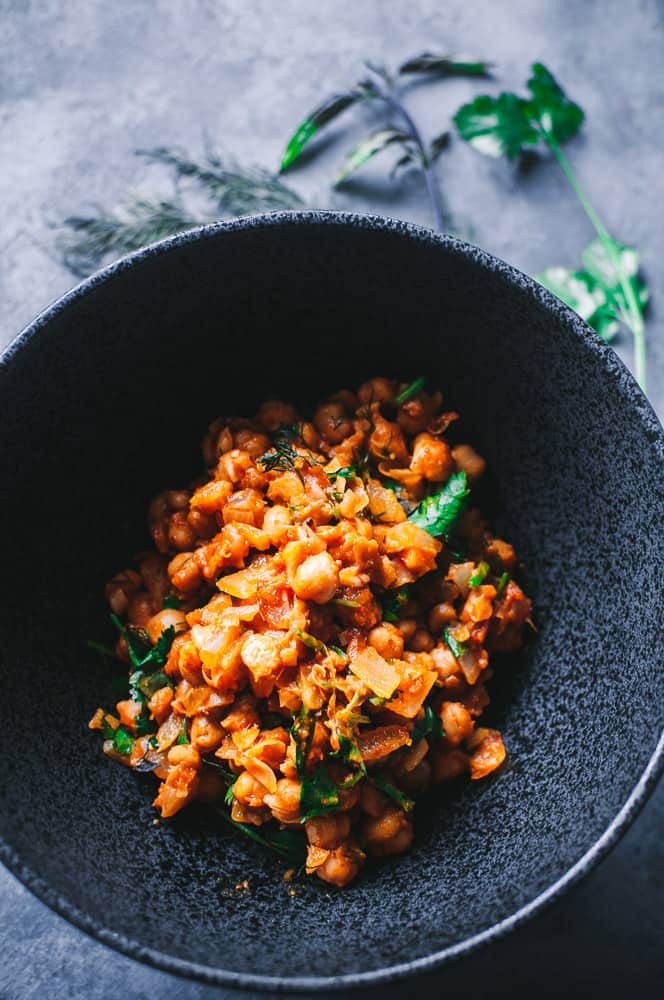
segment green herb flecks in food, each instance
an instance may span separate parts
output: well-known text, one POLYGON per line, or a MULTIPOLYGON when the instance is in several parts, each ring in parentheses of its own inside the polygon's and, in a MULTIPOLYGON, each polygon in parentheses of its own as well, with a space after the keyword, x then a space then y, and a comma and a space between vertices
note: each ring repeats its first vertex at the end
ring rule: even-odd
POLYGON ((412 746, 424 738, 430 739, 430 741, 442 738, 445 734, 440 717, 436 714, 431 706, 427 704, 424 707, 425 714, 423 719, 417 721, 411 733, 412 746))
POLYGON ((446 642, 451 651, 456 659, 460 659, 469 649, 469 646, 467 642, 461 642, 455 638, 453 634, 446 628, 443 633, 446 642))
POLYGON ((402 792, 393 784, 387 780, 380 774, 371 774, 371 782, 381 791, 400 805, 407 812, 412 810, 415 804, 413 800, 402 792))
POLYGON ((305 831, 290 829, 267 831, 263 825, 260 834, 255 827, 235 821, 231 817, 225 810, 219 809, 218 814, 225 822, 262 846, 268 848, 293 867, 299 867, 305 863, 307 845, 305 831))
POLYGON ((382 598, 382 612, 383 620, 393 623, 397 623, 402 616, 401 613, 403 607, 409 602, 412 588, 410 584, 406 584, 400 588, 387 592, 382 598))
POLYGON ((503 572, 498 582, 496 589, 498 597, 502 593, 505 587, 511 578, 509 572, 503 572))
POLYGON ((409 385, 400 393, 395 397, 394 402, 397 406, 400 406, 418 393, 424 387, 425 381, 425 377, 419 377, 409 385))
POLYGON ((340 806, 340 792, 325 763, 321 762, 311 774, 305 775, 301 782, 300 801, 300 806, 302 814, 301 822, 305 823, 309 819, 322 815, 340 806))
POLYGON ((290 731, 296 746, 296 770, 299 777, 305 779, 307 773, 306 769, 315 731, 315 716, 302 705, 300 712, 294 721, 290 731))
POLYGON ((163 603, 163 609, 179 609, 182 605, 181 599, 174 595, 170 594, 165 596, 163 603))
POLYGON ((481 561, 473 572, 468 581, 471 588, 475 588, 481 585, 484 581, 490 570, 489 564, 485 561, 481 561))
POLYGON ((447 540, 456 522, 465 508, 469 494, 466 474, 463 470, 452 474, 442 488, 436 493, 423 499, 418 506, 407 518, 410 522, 422 528, 434 536, 447 540))

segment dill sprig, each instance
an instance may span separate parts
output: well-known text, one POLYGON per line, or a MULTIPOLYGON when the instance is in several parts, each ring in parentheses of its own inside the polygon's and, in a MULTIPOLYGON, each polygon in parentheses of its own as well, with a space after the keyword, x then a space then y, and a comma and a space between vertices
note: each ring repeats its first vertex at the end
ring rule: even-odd
POLYGON ((80 278, 97 269, 106 257, 123 255, 139 249, 149 243, 198 226, 202 220, 192 217, 178 200, 156 199, 133 197, 116 210, 107 212, 98 206, 96 214, 85 216, 69 216, 63 223, 71 232, 60 239, 64 262, 69 269, 80 278))
POLYGON ((199 162, 177 148, 159 147, 151 150, 141 150, 136 153, 155 164, 169 167, 173 173, 173 193, 168 196, 151 198, 138 195, 130 196, 114 210, 108 210, 94 205, 89 215, 72 215, 63 221, 66 232, 61 235, 59 243, 65 265, 80 278, 97 269, 107 259, 124 255, 165 237, 230 216, 237 216, 254 212, 293 209, 303 204, 295 191, 279 178, 263 168, 255 166, 244 167, 231 158, 225 159, 208 150, 199 162), (195 211, 187 205, 190 198, 199 206, 195 211))
POLYGON ((257 166, 243 167, 233 160, 224 161, 212 152, 208 152, 202 162, 193 161, 184 151, 177 148, 159 147, 151 150, 142 150, 137 153, 152 162, 169 166, 173 169, 177 178, 189 178, 199 183, 216 203, 217 207, 226 214, 239 215, 260 211, 293 209, 303 204, 302 200, 293 189, 267 170, 257 166))

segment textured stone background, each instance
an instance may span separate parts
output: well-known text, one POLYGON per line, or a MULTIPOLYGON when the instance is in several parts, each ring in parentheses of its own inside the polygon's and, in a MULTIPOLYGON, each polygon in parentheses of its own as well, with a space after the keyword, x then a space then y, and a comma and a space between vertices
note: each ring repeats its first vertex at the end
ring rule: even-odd
MULTIPOLYGON (((2 236, 0 343, 8 342, 36 313, 75 282, 56 249, 57 225, 62 218, 98 202, 112 208, 130 188, 152 194, 169 192, 167 178, 132 155, 135 148, 176 143, 200 151, 206 134, 221 151, 265 165, 276 166, 287 132, 318 99, 352 81, 365 57, 394 63, 425 48, 469 52, 495 61, 497 79, 487 89, 519 87, 536 57, 546 62, 587 112, 587 125, 568 150, 579 176, 614 234, 639 247, 655 301, 648 321, 650 398, 660 414, 664 411, 664 287, 662 215, 664 188, 664 5, 656 0, 446 0, 374 0, 309 3, 304 0, 74 0, 0 0, 0 229, 2 236)), ((386 998, 404 996, 415 987, 432 996, 501 996, 532 988, 540 997, 571 991, 605 997, 664 984, 664 920, 662 916, 664 790, 662 786, 610 858, 566 899, 506 940, 419 983, 379 991, 386 998)), ((525 173, 503 162, 489 162, 457 142, 438 164, 441 180, 458 227, 478 243, 531 273, 555 263, 573 266, 592 233, 556 166, 546 162, 525 173)), ((0 999, 150 997, 163 994, 184 1000, 205 1000, 231 993, 184 982, 131 961, 90 940, 48 910, 0 868, 0 999)), ((328 189, 341 155, 362 133, 362 120, 349 116, 314 164, 291 175, 293 185, 312 205, 375 211, 428 223, 427 204, 414 178, 400 188, 382 183, 378 161, 342 193, 328 189)), ((429 135, 442 130, 458 104, 480 90, 472 81, 457 80, 411 88, 409 102, 429 135)), ((623 336, 618 350, 629 365, 632 345, 623 336)))

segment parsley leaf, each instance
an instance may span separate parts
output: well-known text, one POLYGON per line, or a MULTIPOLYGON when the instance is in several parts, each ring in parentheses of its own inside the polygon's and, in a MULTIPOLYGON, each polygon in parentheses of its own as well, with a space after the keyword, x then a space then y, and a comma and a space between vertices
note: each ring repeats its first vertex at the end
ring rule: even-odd
POLYGON ((532 75, 527 85, 532 95, 529 108, 532 117, 537 120, 544 132, 552 136, 559 143, 564 142, 577 132, 585 117, 582 109, 567 97, 549 70, 541 62, 532 65, 532 75))
POLYGON ((300 795, 300 806, 303 814, 300 822, 303 823, 310 819, 328 812, 340 806, 340 798, 339 789, 325 765, 322 761, 311 775, 306 775, 302 780, 300 795))
POLYGON ((435 536, 442 536, 446 541, 449 536, 454 525, 465 508, 469 493, 466 474, 463 470, 452 474, 439 492, 423 499, 418 506, 407 518, 410 522, 422 528, 435 536))
POLYGON ((476 98, 459 109, 453 119, 461 138, 468 142, 478 151, 484 155, 495 157, 506 155, 511 159, 515 158, 522 150, 524 146, 537 144, 539 136, 530 119, 529 106, 527 101, 513 94, 503 93, 496 98, 485 95, 476 98))
POLYGON ((179 609, 181 607, 182 603, 181 599, 174 595, 169 594, 165 596, 163 603, 163 608, 175 609, 179 609))
POLYGON ((111 614, 111 620, 127 643, 131 663, 135 668, 140 669, 150 664, 161 667, 165 664, 170 648, 175 637, 175 627, 171 625, 163 631, 155 644, 151 645, 149 638, 143 630, 132 627, 127 628, 115 614, 111 614))
POLYGON ((135 742, 134 738, 128 730, 123 725, 119 725, 114 732, 113 739, 113 747, 115 751, 127 757, 131 752, 135 742))
POLYGON ((387 592, 382 599, 382 604, 383 620, 393 623, 398 623, 401 616, 400 614, 402 607, 410 601, 411 585, 407 584, 400 588, 387 592))
POLYGON ((615 257, 610 254, 605 242, 597 238, 587 245, 581 255, 585 270, 573 271, 560 267, 552 267, 537 275, 537 280, 578 313, 607 342, 611 341, 618 331, 621 321, 625 321, 629 308, 615 262, 618 260, 623 279, 629 283, 640 307, 644 307, 649 299, 649 289, 639 275, 639 255, 635 249, 610 238, 615 257))
POLYGON ((503 572, 498 582, 496 589, 498 597, 502 593, 505 587, 511 578, 509 572, 503 572))
POLYGON ((358 468, 354 465, 350 465, 328 473, 329 478, 334 481, 338 476, 347 480, 356 477, 358 474, 358 468))

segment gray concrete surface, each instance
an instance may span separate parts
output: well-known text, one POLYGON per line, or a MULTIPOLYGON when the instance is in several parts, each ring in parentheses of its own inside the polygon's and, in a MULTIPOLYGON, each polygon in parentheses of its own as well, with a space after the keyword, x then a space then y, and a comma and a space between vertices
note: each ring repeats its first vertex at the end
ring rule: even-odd
MULTIPOLYGON (((568 147, 576 170, 614 234, 639 248, 655 300, 648 322, 650 399, 664 413, 664 237, 662 233, 664 102, 664 6, 656 0, 464 0, 348 0, 315 4, 300 0, 121 0, 109 5, 96 0, 0 0, 0 343, 8 342, 37 312, 74 283, 56 247, 57 225, 63 217, 99 202, 111 208, 130 188, 153 194, 169 191, 165 177, 132 155, 135 148, 174 143, 199 151, 205 133, 221 151, 265 165, 276 165, 289 130, 318 99, 355 78, 365 57, 393 62, 427 48, 476 53, 496 62, 496 87, 516 88, 526 79, 529 63, 539 57, 588 112, 583 134, 568 147)), ((621 844, 594 874, 568 898, 505 941, 422 982, 379 991, 393 998, 420 988, 425 996, 502 996, 530 988, 544 997, 571 990, 587 996, 619 996, 629 988, 664 986, 664 921, 662 913, 664 790, 662 786, 621 844)), ((556 262, 573 267, 592 232, 554 163, 543 163, 528 173, 502 162, 489 162, 457 143, 438 163, 442 186, 458 224, 478 243, 531 273, 556 262)), ((0 868, 0 999, 150 997, 161 995, 193 1000, 231 995, 148 969, 90 940, 40 904, 4 870, 0 868)), ((292 174, 292 183, 312 205, 375 211, 428 223, 428 207, 414 179, 399 187, 383 183, 378 161, 342 193, 329 191, 337 162, 367 124, 352 118, 311 166, 292 174)), ((458 105, 479 90, 472 81, 456 80, 412 88, 408 98, 426 133, 441 131, 458 105)), ((617 350, 631 364, 631 344, 623 335, 617 350)))

